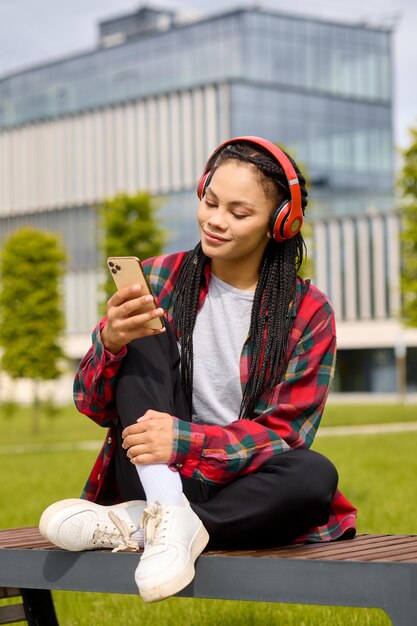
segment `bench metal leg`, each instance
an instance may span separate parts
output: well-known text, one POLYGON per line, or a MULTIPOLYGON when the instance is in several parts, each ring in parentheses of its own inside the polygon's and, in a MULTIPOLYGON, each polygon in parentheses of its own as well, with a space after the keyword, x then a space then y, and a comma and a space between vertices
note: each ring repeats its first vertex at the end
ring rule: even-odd
POLYGON ((21 593, 26 616, 29 626, 59 626, 52 597, 51 591, 47 590, 33 589, 21 589, 21 593))

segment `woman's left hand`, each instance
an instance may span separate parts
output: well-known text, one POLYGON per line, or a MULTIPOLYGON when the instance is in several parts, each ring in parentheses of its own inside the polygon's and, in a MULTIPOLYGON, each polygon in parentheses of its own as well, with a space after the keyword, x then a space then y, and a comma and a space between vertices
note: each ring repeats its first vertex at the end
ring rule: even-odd
POLYGON ((173 417, 168 414, 153 410, 148 410, 136 423, 131 425, 124 429, 122 433, 123 441, 122 447, 127 450, 127 455, 131 462, 135 464, 143 464, 168 463, 172 453, 174 437, 173 432, 173 417))

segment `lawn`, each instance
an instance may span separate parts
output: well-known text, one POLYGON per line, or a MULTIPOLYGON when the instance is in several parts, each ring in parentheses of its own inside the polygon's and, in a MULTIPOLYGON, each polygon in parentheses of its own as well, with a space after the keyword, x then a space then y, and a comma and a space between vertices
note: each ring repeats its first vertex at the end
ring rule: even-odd
POLYGON ((329 403, 326 405, 321 424, 324 426, 336 426, 368 424, 379 424, 395 422, 408 422, 413 421, 417 422, 417 404, 379 404, 375 405, 359 404, 342 405, 329 403))
POLYGON ((59 442, 74 442, 84 440, 97 440, 104 437, 105 431, 99 427, 92 421, 79 413, 73 405, 54 407, 49 405, 39 408, 39 433, 32 434, 32 421, 31 408, 7 403, 0 406, 0 423, 1 433, 0 446, 11 445, 35 445, 59 442))
MULTIPOLYGON (((65 626, 89 626, 94 623, 110 626, 137 624, 141 626, 172 626, 185 623, 189 626, 272 626, 276 624, 282 626, 386 626, 391 623, 382 611, 374 610, 242 602, 172 598, 156 605, 146 605, 137 597, 108 594, 53 592, 60 622, 65 626)), ((72 409, 66 408, 57 416, 44 418, 41 434, 35 438, 29 435, 30 430, 27 412, 23 411, 10 418, 0 417, 2 437, 0 452, 2 474, 13 478, 2 485, 1 527, 36 525, 43 509, 53 501, 79 494, 96 455, 96 451, 40 451, 41 445, 57 441, 96 440, 101 438, 103 431, 83 417, 76 418, 72 409), (38 452, 19 454, 6 452, 6 443, 31 445, 34 441, 38 452)), ((417 474, 417 433, 379 434, 377 436, 317 437, 314 448, 326 455, 337 465, 340 478, 340 485, 345 494, 359 509, 359 532, 382 533, 417 533, 417 499, 414 479, 417 474)), ((338 424, 352 423, 349 418, 357 419, 350 408, 332 406, 332 415, 338 424)), ((397 417, 397 421, 406 421, 401 410, 394 407, 367 407, 366 411, 374 416, 388 408, 392 417, 397 417)))

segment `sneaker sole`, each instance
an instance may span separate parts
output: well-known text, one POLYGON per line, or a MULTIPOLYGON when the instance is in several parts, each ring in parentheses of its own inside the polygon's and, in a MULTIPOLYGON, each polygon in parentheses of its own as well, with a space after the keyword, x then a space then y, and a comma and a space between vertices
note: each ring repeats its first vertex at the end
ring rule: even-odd
POLYGON ((202 523, 201 523, 192 541, 190 548, 190 557, 188 562, 182 571, 173 579, 159 585, 146 589, 141 589, 138 584, 140 595, 144 602, 150 603, 163 600, 177 593, 187 586, 193 579, 195 575, 195 570, 194 563, 206 546, 209 540, 209 535, 202 523))
MULTIPOLYGON (((91 508, 102 507, 102 505, 98 505, 83 499, 75 499, 65 499, 51 505, 42 513, 38 527, 41 534, 44 538, 62 549, 69 550, 67 546, 59 542, 55 536, 53 542, 48 533, 48 526, 53 517, 59 512, 75 505, 79 505, 82 503, 88 503, 91 508)), ((123 509, 130 508, 134 506, 146 506, 146 501, 142 500, 138 500, 136 501, 130 501, 107 507, 103 507, 106 509, 123 509)), ((70 551, 81 551, 93 548, 87 548, 81 547, 76 549, 74 548, 70 551)))

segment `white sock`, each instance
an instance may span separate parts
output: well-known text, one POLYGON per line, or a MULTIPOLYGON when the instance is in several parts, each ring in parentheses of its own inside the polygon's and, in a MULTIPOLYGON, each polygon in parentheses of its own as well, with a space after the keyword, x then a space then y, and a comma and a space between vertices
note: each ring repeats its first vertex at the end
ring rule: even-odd
POLYGON ((173 471, 165 464, 151 464, 147 465, 137 465, 135 466, 145 493, 148 505, 157 500, 162 506, 184 506, 184 499, 183 495, 182 484, 179 473, 173 471))

